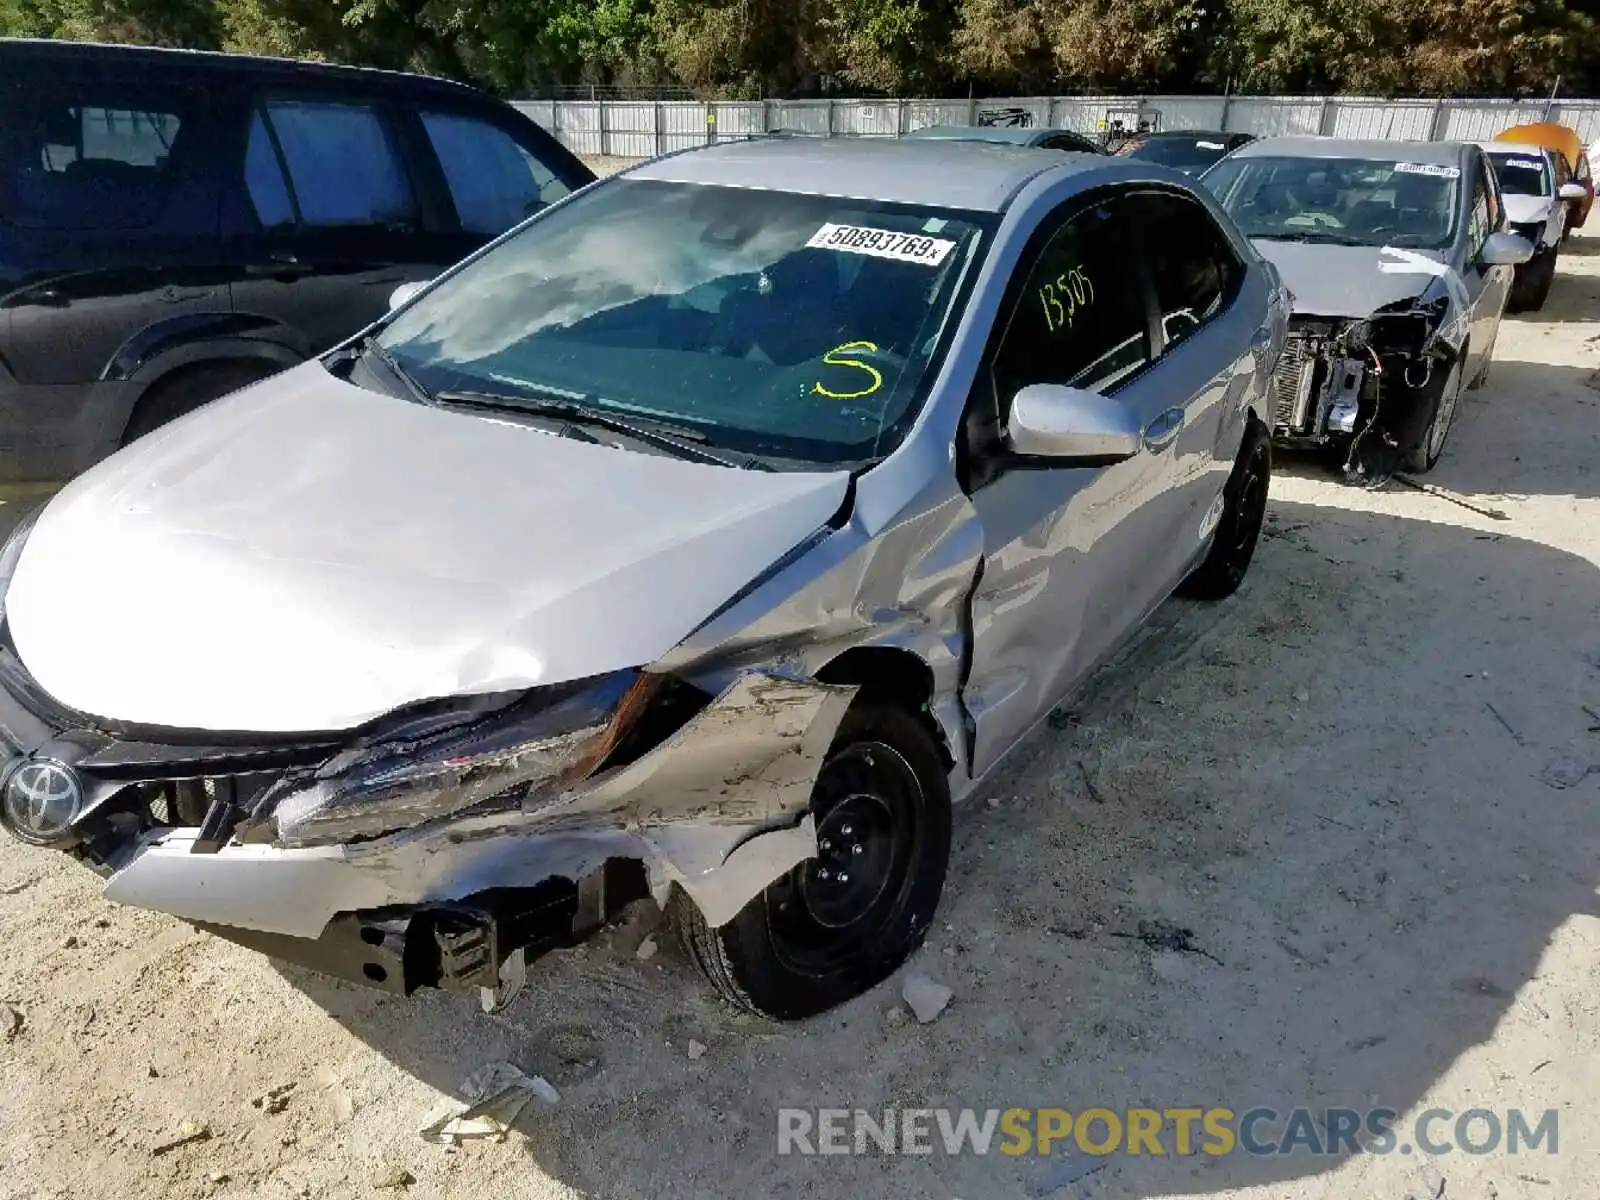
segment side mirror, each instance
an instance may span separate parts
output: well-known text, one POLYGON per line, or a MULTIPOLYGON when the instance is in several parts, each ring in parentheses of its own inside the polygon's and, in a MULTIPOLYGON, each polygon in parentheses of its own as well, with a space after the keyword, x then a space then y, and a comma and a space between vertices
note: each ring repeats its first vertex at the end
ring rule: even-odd
POLYGON ((1065 460, 1083 460, 1080 465, 1107 465, 1130 458, 1139 452, 1143 444, 1143 430, 1136 414, 1120 401, 1084 389, 1048 384, 1034 384, 1022 388, 1014 398, 1007 430, 1009 448, 1017 455, 1065 460))
POLYGON ((1566 201, 1582 201, 1588 198, 1588 192, 1584 185, 1569 181, 1561 186, 1558 192, 1559 199, 1566 201))
POLYGON ((393 311, 401 307, 410 301, 430 284, 431 280, 409 282, 402 284, 393 291, 389 299, 389 310, 393 311))
POLYGON ((1526 263, 1533 255, 1533 245, 1520 235, 1504 232, 1497 232, 1490 235, 1486 240, 1479 256, 1481 262, 1487 266, 1514 266, 1526 263))

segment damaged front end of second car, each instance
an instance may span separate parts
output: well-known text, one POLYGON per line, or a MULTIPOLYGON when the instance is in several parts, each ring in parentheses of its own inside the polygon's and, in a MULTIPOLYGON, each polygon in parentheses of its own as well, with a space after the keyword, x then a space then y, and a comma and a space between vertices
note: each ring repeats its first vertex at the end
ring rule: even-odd
POLYGON ((1282 445, 1324 449, 1334 456, 1348 476, 1377 484, 1408 464, 1422 449, 1433 416, 1449 388, 1457 387, 1457 368, 1466 349, 1467 307, 1459 288, 1441 273, 1416 295, 1391 301, 1361 317, 1298 314, 1291 318, 1289 337, 1273 381, 1275 439, 1282 445))

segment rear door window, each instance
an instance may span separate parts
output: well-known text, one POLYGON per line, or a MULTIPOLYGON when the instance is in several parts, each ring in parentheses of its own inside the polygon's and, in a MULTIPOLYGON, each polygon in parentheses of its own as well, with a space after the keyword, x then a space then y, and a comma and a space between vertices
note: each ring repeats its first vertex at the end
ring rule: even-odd
POLYGON ((569 194, 571 189, 557 177, 558 173, 504 129, 478 117, 451 113, 424 112, 420 118, 440 165, 463 230, 493 237, 517 224, 541 208, 569 194))
POLYGON ((173 187, 194 114, 195 96, 182 90, 142 84, 126 85, 114 79, 52 80, 33 78, 0 90, 0 220, 28 227, 62 229, 137 228, 153 224, 161 217, 173 187))
POLYGON ((1162 328, 1168 347, 1192 335, 1222 312, 1235 296, 1246 271, 1227 238, 1202 204, 1174 193, 1147 192, 1129 196, 1126 201, 1139 246, 1147 262, 1154 285, 1162 328))
POLYGON ((269 102, 253 116, 246 160, 247 183, 256 214, 267 228, 296 219, 305 227, 415 227, 418 210, 405 169, 384 120, 373 107, 355 103, 283 100, 269 102))

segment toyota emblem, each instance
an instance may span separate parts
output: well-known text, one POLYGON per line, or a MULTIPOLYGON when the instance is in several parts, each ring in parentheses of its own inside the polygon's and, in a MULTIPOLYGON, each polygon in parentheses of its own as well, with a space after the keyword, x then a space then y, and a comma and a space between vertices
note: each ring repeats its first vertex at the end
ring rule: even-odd
POLYGON ((28 842, 42 844, 55 840, 66 832, 79 813, 84 791, 77 775, 71 768, 53 760, 35 759, 23 762, 12 771, 4 784, 3 807, 5 822, 17 836, 28 842))

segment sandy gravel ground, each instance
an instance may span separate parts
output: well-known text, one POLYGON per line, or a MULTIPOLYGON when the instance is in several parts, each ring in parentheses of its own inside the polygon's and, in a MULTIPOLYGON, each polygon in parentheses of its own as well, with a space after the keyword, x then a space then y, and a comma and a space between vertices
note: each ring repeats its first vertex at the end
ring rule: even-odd
POLYGON ((635 956, 636 928, 541 963, 533 986, 499 1016, 438 993, 404 1003, 272 964, 166 918, 107 905, 90 875, 54 854, 0 845, 0 998, 22 1021, 0 1012, 0 1197, 334 1197, 401 1194, 469 1200, 576 1197, 1184 1197, 1585 1200, 1600 1194, 1600 921, 1600 733, 1600 595, 1600 235, 1573 243, 1545 313, 1506 322, 1488 387, 1468 397, 1435 482, 1496 517, 1397 485, 1375 494, 1343 487, 1313 461, 1279 463, 1268 535, 1243 593, 1218 607, 1170 603, 1132 653, 958 817, 957 851, 935 934, 915 963, 955 989, 954 1003, 930 1026, 893 1019, 895 984, 809 1024, 778 1028, 732 1014, 713 1001, 670 942, 648 963, 635 956), (1317 1106, 1559 1109, 1558 1155, 1116 1158, 1102 1164, 988 1156, 778 1158, 774 1115, 780 1106, 1130 1106, 1317 1106), (475 1067, 501 1058, 541 1073, 562 1091, 559 1107, 527 1112, 508 1141, 448 1149, 422 1141, 417 1130, 475 1067), (1193 952, 1153 949, 1134 935, 1157 920, 1193 931, 1193 952), (159 1153, 186 1128, 205 1137, 159 1153))

